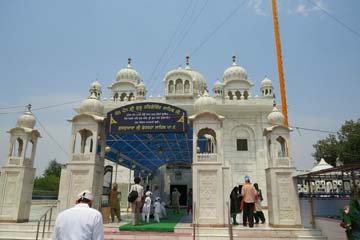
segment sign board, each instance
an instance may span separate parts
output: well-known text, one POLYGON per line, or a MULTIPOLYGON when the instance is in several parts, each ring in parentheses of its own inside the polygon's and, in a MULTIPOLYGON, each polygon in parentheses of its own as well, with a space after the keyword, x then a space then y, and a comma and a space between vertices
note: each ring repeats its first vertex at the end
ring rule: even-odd
POLYGON ((182 109, 171 105, 160 103, 147 102, 145 103, 138 103, 127 105, 111 111, 107 113, 106 128, 107 134, 117 134, 140 133, 161 133, 172 132, 181 133, 187 131, 187 113, 182 109))

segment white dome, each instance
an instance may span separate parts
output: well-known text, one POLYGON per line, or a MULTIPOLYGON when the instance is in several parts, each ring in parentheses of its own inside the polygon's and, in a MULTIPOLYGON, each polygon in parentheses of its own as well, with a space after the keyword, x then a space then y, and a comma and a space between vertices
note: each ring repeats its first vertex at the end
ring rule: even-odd
POLYGON ((103 116, 104 114, 104 107, 103 103, 95 98, 95 97, 92 96, 87 99, 83 101, 82 102, 79 107, 79 113, 84 113, 92 115, 103 116))
POLYGON ((130 82, 134 84, 138 84, 140 81, 140 76, 138 72, 132 68, 131 64, 131 60, 130 58, 127 67, 120 70, 118 72, 116 76, 116 81, 121 82, 130 82))
POLYGON ((248 81, 248 78, 246 70, 242 67, 238 65, 237 65, 235 56, 233 56, 233 61, 232 66, 231 66, 224 71, 223 78, 224 83, 234 80, 244 80, 248 81))
POLYGON ((272 87, 272 82, 269 78, 265 77, 262 81, 261 84, 261 88, 268 87, 272 87))
POLYGON ((198 72, 194 70, 190 69, 186 69, 186 71, 190 71, 189 72, 192 77, 193 82, 196 83, 203 85, 203 84, 206 85, 206 81, 202 74, 201 74, 198 72))
POLYGON ((145 86, 144 82, 140 82, 136 87, 139 88, 143 88, 144 90, 146 86, 145 86))
POLYGON ((17 123, 16 126, 18 127, 25 128, 29 128, 33 129, 36 123, 35 117, 33 115, 30 111, 26 111, 17 119, 17 123))
POLYGON ((311 172, 314 172, 327 169, 332 168, 333 168, 333 166, 329 164, 322 158, 321 158, 320 162, 315 166, 312 168, 311 172))
POLYGON ((204 94, 195 101, 194 106, 196 112, 201 112, 208 111, 212 112, 213 110, 213 106, 216 105, 216 100, 212 97, 208 95, 207 91, 205 91, 204 94))
POLYGON ((176 69, 170 71, 166 74, 165 79, 167 79, 172 76, 175 75, 179 75, 184 74, 189 76, 190 79, 191 77, 192 82, 202 84, 206 84, 206 81, 202 74, 190 68, 183 69, 180 67, 176 69))
POLYGON ((222 88, 223 87, 223 83, 222 83, 218 80, 217 80, 214 85, 215 88, 222 88))
POLYGON ((272 126, 278 125, 283 126, 284 124, 284 115, 274 106, 273 110, 272 111, 268 116, 267 119, 269 124, 272 126))
POLYGON ((91 84, 91 89, 93 89, 100 90, 101 92, 102 86, 97 80, 95 81, 91 84))

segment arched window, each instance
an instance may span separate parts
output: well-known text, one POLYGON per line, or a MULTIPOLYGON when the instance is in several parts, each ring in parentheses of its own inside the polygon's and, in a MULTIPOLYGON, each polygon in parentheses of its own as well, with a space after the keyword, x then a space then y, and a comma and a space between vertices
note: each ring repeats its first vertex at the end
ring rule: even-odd
POLYGON ((76 135, 73 152, 75 153, 79 153, 92 152, 93 148, 93 141, 92 137, 93 135, 91 131, 86 129, 81 129, 76 135))
POLYGON ((230 90, 228 93, 228 95, 230 100, 233 100, 233 94, 230 90))
POLYGON ((181 79, 177 79, 176 82, 175 86, 175 90, 176 94, 182 94, 183 92, 183 84, 181 79))
POLYGON ((198 134, 197 147, 199 153, 215 153, 217 152, 216 145, 217 147, 216 140, 216 134, 214 130, 209 128, 203 128, 205 129, 201 129, 198 134))
POLYGON ((248 99, 249 93, 248 95, 248 91, 244 91, 244 95, 243 93, 244 97, 244 99, 248 99))
POLYGON ((120 101, 125 101, 125 100, 127 96, 127 94, 126 93, 122 93, 120 97, 120 101))
POLYGON ((170 94, 174 93, 174 82, 171 80, 170 79, 168 86, 168 93, 170 94))
POLYGON ((236 91, 235 94, 237 99, 240 100, 241 96, 241 95, 240 91, 236 91))
POLYGON ((27 145, 25 154, 25 158, 26 158, 30 159, 32 154, 33 146, 33 142, 34 141, 30 140, 27 145))
POLYGON ((133 100, 134 94, 132 91, 129 95, 128 99, 129 101, 133 100))
POLYGON ((113 97, 114 101, 117 99, 118 99, 119 95, 118 93, 115 93, 113 97))
POLYGON ((186 80, 184 86, 184 91, 185 93, 189 93, 190 91, 190 84, 188 80, 186 80))
POLYGON ((282 137, 280 136, 275 140, 277 140, 278 150, 278 156, 281 157, 287 157, 288 155, 286 140, 282 137))
POLYGON ((268 95, 268 89, 265 90, 265 95, 268 95))
POLYGON ((21 138, 17 138, 12 147, 12 151, 11 155, 15 157, 21 157, 22 152, 23 148, 23 140, 21 138))

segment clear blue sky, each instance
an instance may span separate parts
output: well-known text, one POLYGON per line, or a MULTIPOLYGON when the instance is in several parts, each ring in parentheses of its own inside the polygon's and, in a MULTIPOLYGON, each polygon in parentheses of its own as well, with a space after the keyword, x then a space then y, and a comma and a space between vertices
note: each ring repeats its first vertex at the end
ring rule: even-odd
MULTIPOLYGON (((251 95, 260 95, 260 83, 266 74, 275 84, 278 103, 280 99, 270 0, 247 0, 209 1, 205 0, 147 1, 50 1, 42 0, 34 1, 2 0, 0 4, 0 80, 2 89, 0 97, 0 108, 31 103, 34 108, 87 98, 89 85, 97 78, 103 86, 103 97, 109 97, 110 93, 107 88, 114 80, 117 71, 126 65, 128 56, 133 59, 133 65, 141 75, 150 92, 147 96, 163 94, 163 79, 166 72, 184 63, 185 56, 191 53, 191 65, 205 76, 210 90, 216 80, 222 78, 223 71, 231 64, 231 56, 236 54, 238 64, 242 65, 255 85, 251 95), (155 67, 176 29, 178 30, 165 57, 156 71, 155 67), (204 44, 200 45, 233 10, 239 8, 204 44), (177 27, 183 16, 183 22, 177 27)), ((290 125, 336 131, 345 120, 360 118, 359 92, 360 86, 360 35, 353 33, 305 0, 278 1, 280 26, 290 125)), ((72 108, 77 104, 70 104, 61 107, 34 111, 49 133, 56 138, 62 147, 68 151, 71 125, 67 122, 75 113, 72 108)), ((360 0, 312 0, 356 32, 360 33, 360 0)), ((311 168, 314 161, 311 156, 313 144, 328 134, 294 129, 292 136, 292 153, 296 167, 311 168)), ((68 158, 37 123, 37 128, 44 137, 39 141, 36 159, 37 175, 41 174, 50 159, 67 162, 68 158)), ((6 131, 15 126, 20 113, 2 114, 23 109, 0 109, 0 166, 4 164, 9 145, 6 131)))

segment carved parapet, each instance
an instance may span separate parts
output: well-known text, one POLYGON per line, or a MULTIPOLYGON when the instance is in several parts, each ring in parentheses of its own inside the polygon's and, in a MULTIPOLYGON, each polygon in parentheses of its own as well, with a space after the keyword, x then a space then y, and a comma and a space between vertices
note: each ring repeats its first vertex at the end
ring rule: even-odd
POLYGON ((197 154, 197 161, 200 162, 216 162, 217 160, 217 154, 202 153, 198 153, 200 154, 197 154))

